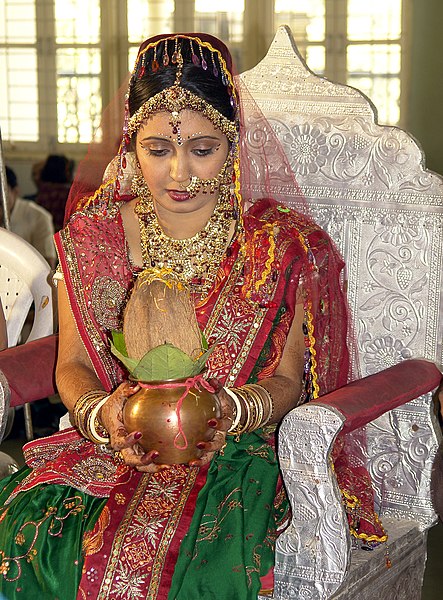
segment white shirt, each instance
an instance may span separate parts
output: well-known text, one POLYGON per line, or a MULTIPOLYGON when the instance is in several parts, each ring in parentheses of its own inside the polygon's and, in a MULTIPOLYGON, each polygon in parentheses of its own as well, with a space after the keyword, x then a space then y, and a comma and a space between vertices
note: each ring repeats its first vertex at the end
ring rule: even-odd
POLYGON ((47 259, 56 258, 56 252, 53 239, 54 233, 54 228, 52 216, 48 211, 34 202, 29 200, 25 200, 21 198, 17 198, 10 216, 10 225, 11 231, 23 238, 42 254, 43 257, 47 259))

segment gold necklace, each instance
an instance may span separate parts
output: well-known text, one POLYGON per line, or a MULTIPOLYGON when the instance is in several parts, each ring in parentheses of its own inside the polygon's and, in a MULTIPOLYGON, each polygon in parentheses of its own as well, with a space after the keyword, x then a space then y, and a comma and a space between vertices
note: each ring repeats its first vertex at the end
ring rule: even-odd
POLYGON ((139 198, 134 210, 139 220, 143 263, 145 267, 170 268, 187 285, 191 286, 197 293, 207 293, 215 280, 219 266, 229 241, 231 222, 236 216, 230 201, 230 191, 228 186, 220 186, 219 198, 213 213, 204 228, 192 237, 185 239, 175 239, 166 235, 160 225, 156 214, 152 195, 142 176, 136 175, 133 179, 131 190, 139 198))

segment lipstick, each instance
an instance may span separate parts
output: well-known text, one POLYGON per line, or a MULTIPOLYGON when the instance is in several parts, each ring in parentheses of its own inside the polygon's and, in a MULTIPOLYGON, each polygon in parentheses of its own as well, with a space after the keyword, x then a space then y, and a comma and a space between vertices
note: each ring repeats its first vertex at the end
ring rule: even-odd
POLYGON ((176 202, 182 202, 186 201, 190 198, 190 194, 188 192, 184 191, 185 192, 173 190, 168 190, 167 192, 171 199, 176 202))

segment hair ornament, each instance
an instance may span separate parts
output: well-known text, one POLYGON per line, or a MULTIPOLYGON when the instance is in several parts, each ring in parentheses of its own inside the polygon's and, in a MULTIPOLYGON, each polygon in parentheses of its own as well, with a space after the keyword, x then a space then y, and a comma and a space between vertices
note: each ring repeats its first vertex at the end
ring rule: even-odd
POLYGON ((168 39, 166 39, 165 42, 164 51, 162 60, 163 66, 168 66, 169 62, 168 47, 168 39))
POLYGON ((174 52, 173 52, 171 60, 173 64, 176 64, 178 59, 178 37, 176 37, 175 40, 175 45, 174 52))
POLYGON ((183 59, 180 46, 178 48, 176 61, 177 67, 174 85, 173 87, 179 86, 182 75, 183 63, 183 59))
POLYGON ((212 67, 213 67, 212 70, 214 77, 216 77, 217 78, 219 73, 218 69, 215 63, 214 53, 212 52, 211 51, 212 67))
POLYGON ((199 57, 195 54, 193 44, 193 42, 191 38, 190 40, 191 53, 191 57, 192 63, 196 66, 200 66, 200 61, 199 57))
POLYGON ((154 56, 151 67, 152 71, 155 73, 157 72, 159 68, 159 64, 157 58, 157 46, 155 46, 154 49, 154 56))
POLYGON ((140 69, 138 73, 138 77, 139 79, 142 78, 145 72, 145 64, 146 56, 144 52, 141 57, 140 65, 140 69))
MULTIPOLYGON (((206 60, 204 59, 202 47, 200 44, 198 45, 201 59, 201 65, 202 69, 206 71, 208 68, 208 66, 206 60)), ((211 54, 212 56, 212 53, 211 54)))

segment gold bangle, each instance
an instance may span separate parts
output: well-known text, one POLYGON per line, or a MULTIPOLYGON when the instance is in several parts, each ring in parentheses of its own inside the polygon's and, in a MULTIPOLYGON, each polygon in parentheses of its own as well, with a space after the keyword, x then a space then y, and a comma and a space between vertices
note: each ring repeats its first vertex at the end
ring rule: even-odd
POLYGON ((237 437, 249 430, 254 420, 254 411, 250 401, 246 390, 241 387, 239 388, 235 388, 235 392, 243 402, 245 410, 245 414, 246 418, 243 425, 239 424, 238 429, 234 432, 237 437))
MULTIPOLYGON (((94 411, 98 405, 102 406, 104 397, 107 399, 108 395, 104 390, 90 390, 81 396, 76 402, 73 409, 73 420, 75 424, 82 436, 96 443, 108 443, 110 439, 97 434, 96 428, 94 426, 94 435, 91 430, 92 414, 94 414, 94 420, 98 410, 94 411)), ((105 429, 102 430, 107 433, 105 429)))
POLYGON ((109 434, 104 426, 100 422, 98 418, 98 414, 102 406, 106 403, 109 398, 109 395, 106 395, 97 402, 91 412, 89 417, 88 426, 90 434, 90 438, 94 443, 101 444, 108 444, 110 440, 109 434))
POLYGON ((273 416, 274 412, 274 402, 271 394, 268 389, 258 383, 256 384, 252 384, 255 388, 261 395, 262 399, 267 405, 267 413, 264 417, 263 421, 261 425, 262 427, 269 423, 273 416))
POLYGON ((227 433, 230 433, 236 430, 236 429, 239 424, 242 414, 242 409, 239 398, 233 390, 226 387, 224 387, 224 391, 230 396, 233 401, 233 418, 231 426, 227 433))
POLYGON ((243 387, 247 392, 253 413, 253 419, 249 427, 249 431, 254 431, 260 427, 263 420, 264 409, 262 396, 254 386, 254 384, 245 384, 243 387))

